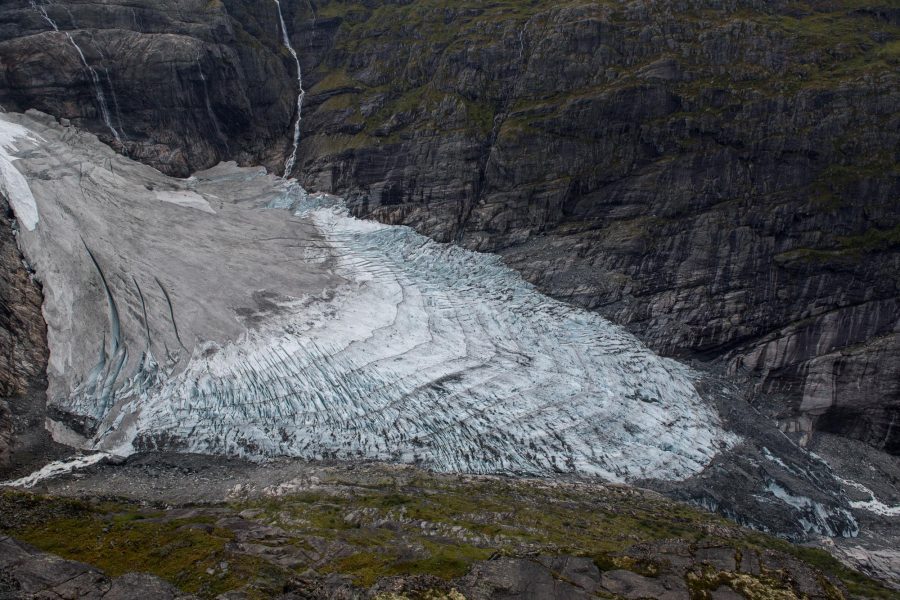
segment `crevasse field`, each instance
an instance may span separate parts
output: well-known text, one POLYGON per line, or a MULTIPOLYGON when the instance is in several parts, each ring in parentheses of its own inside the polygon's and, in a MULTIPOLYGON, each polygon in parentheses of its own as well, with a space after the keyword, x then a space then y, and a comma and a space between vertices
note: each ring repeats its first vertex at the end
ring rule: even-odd
POLYGON ((49 328, 51 427, 58 438, 88 449, 126 454, 143 449, 164 448, 252 457, 359 458, 415 462, 438 470, 540 474, 569 471, 621 482, 644 478, 679 479, 697 473, 736 438, 722 430, 718 415, 696 391, 688 368, 652 353, 627 332, 596 315, 547 298, 493 257, 434 242, 408 229, 352 218, 339 197, 307 193, 295 182, 227 163, 185 180, 174 179, 114 153, 94 138, 34 115, 1 115, 3 171, 14 168, 30 181, 24 189, 6 190, 21 221, 20 244, 45 286, 45 313, 49 328))

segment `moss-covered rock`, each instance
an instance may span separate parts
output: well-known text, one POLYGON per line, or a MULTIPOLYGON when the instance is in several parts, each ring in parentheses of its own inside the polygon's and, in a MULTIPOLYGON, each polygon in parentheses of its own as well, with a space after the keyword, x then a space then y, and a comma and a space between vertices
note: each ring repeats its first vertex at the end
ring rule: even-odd
POLYGON ((373 464, 353 470, 323 470, 314 486, 272 495, 268 492, 237 497, 226 503, 194 504, 188 507, 144 506, 128 501, 77 500, 12 491, 0 492, 1 532, 50 553, 96 566, 114 577, 136 570, 156 575, 186 591, 207 598, 237 588, 254 597, 267 597, 281 590, 304 590, 314 595, 338 588, 414 598, 459 598, 509 580, 519 585, 542 585, 544 581, 610 596, 622 585, 675 586, 698 599, 725 585, 752 598, 850 597, 889 598, 891 593, 868 578, 845 567, 821 550, 801 547, 742 528, 726 520, 648 492, 622 486, 477 477, 453 477, 373 464))

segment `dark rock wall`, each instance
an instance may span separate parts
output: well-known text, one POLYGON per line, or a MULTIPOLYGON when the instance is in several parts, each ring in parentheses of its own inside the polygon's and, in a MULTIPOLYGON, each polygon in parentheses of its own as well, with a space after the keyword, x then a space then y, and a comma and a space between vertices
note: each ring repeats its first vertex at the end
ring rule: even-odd
POLYGON ((321 63, 308 58, 311 81, 299 172, 309 186, 349 194, 358 214, 410 225, 439 239, 498 253, 544 291, 592 308, 628 326, 663 354, 722 361, 733 373, 752 377, 755 397, 802 437, 815 428, 845 433, 896 453, 900 450, 900 336, 897 286, 900 278, 900 53, 900 11, 886 2, 864 10, 850 3, 670 2, 630 3, 445 4, 430 2, 365 8, 332 2, 320 9, 317 23, 340 20, 321 63))
POLYGON ((89 129, 130 156, 153 165, 166 173, 184 176, 228 158, 273 167, 284 162, 281 158, 289 141, 285 136, 293 115, 295 81, 289 70, 293 65, 274 37, 277 27, 274 10, 261 10, 247 26, 264 28, 272 35, 252 37, 225 9, 221 2, 201 0, 142 0, 135 2, 35 1, 61 31, 54 31, 49 21, 27 1, 5 2, 0 9, 0 104, 8 110, 36 109, 71 120, 75 125, 89 129), (91 71, 83 65, 78 48, 97 75, 111 121, 121 140, 120 144, 104 121, 91 71))
POLYGON ((25 473, 33 464, 40 463, 53 454, 54 446, 44 428, 47 354, 46 328, 41 310, 43 298, 40 285, 34 281, 18 250, 13 229, 15 222, 6 200, 0 195, 0 481, 12 475, 25 473))
MULTIPOLYGON (((714 362, 752 380, 752 397, 802 436, 817 428, 857 437, 894 453, 900 452, 900 293, 900 11, 891 0, 806 2, 698 0, 642 2, 501 2, 283 0, 284 14, 304 70, 305 103, 297 174, 309 188, 346 194, 357 214, 409 225, 437 239, 500 254, 531 281, 550 294, 593 308, 629 327, 663 354, 714 362)), ((296 90, 292 59, 281 46, 274 2, 241 0, 177 2, 74 1, 46 6, 47 13, 80 44, 115 102, 127 152, 170 173, 183 174, 225 158, 264 164, 280 172, 290 140, 296 90)), ((64 33, 56 33, 26 1, 0 7, 0 103, 8 109, 37 108, 71 120, 113 141, 101 119, 90 75, 64 33)))

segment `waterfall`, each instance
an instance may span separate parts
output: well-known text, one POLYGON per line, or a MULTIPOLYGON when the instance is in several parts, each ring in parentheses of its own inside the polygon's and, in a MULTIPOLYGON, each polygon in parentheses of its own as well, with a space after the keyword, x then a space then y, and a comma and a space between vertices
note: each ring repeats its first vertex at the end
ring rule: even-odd
POLYGON ((42 16, 43 19, 46 20, 53 29, 58 32, 59 30, 55 22, 50 18, 43 5, 39 5, 33 0, 31 0, 30 3, 31 7, 42 16))
MULTIPOLYGON (((104 122, 120 146, 122 145, 122 140, 119 133, 112 123, 110 113, 103 90, 100 78, 97 72, 88 62, 82 50, 69 32, 63 32, 76 50, 81 60, 83 65, 88 71, 92 80, 97 101, 100 108, 101 116, 104 122)), ((43 5, 31 0, 30 4, 33 9, 38 12, 41 16, 57 33, 61 31, 55 22, 48 14, 43 5)))
POLYGON ((109 110, 106 102, 99 76, 95 69, 88 63, 84 54, 79 46, 68 32, 64 33, 77 51, 83 64, 88 71, 94 84, 95 93, 101 113, 101 116, 105 124, 111 132, 118 143, 121 145, 122 141, 118 132, 112 123, 109 110))
POLYGON ((305 93, 302 82, 302 72, 297 53, 293 47, 290 40, 283 17, 279 0, 274 0, 276 6, 282 33, 283 43, 292 56, 296 64, 298 87, 299 90, 297 98, 297 116, 294 128, 293 141, 293 146, 291 154, 285 163, 284 177, 289 177, 296 160, 300 134, 300 128, 302 104, 305 93))
POLYGON ((115 90, 108 68, 103 67, 104 74, 110 91, 110 95, 113 101, 113 105, 115 110, 116 120, 117 124, 122 136, 125 136, 123 123, 120 108, 115 90))
POLYGON ((202 83, 204 92, 204 97, 206 112, 212 123, 218 138, 225 146, 227 151, 228 145, 227 138, 222 131, 218 120, 213 110, 209 94, 207 80, 204 73, 200 59, 199 54, 197 55, 196 62, 202 83))

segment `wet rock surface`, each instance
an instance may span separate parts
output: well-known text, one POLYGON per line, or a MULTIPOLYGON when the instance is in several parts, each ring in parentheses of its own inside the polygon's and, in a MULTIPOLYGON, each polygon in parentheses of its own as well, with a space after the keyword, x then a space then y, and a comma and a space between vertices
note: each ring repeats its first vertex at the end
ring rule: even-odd
POLYGON ((295 81, 290 74, 291 65, 281 54, 274 3, 242 25, 219 3, 202 0, 128 3, 105 2, 51 2, 23 0, 4 4, 0 18, 0 77, 5 84, 0 91, 0 103, 7 111, 34 108, 71 120, 74 125, 91 129, 118 150, 170 173, 184 176, 230 157, 256 164, 280 165, 294 109, 295 81), (273 33, 266 37, 251 37, 242 26, 262 28, 273 33))

